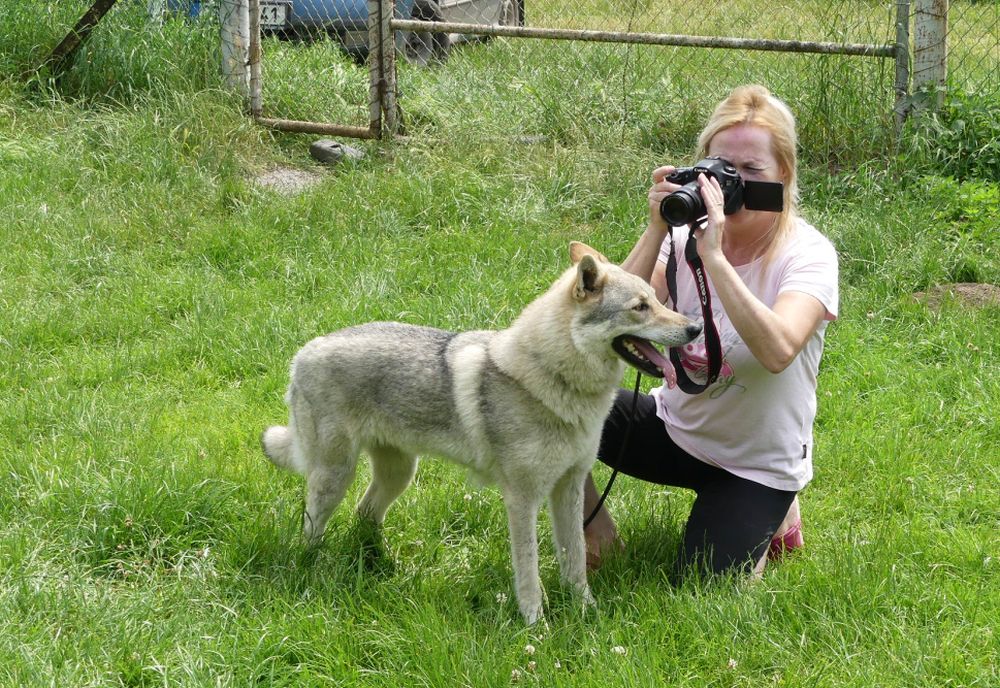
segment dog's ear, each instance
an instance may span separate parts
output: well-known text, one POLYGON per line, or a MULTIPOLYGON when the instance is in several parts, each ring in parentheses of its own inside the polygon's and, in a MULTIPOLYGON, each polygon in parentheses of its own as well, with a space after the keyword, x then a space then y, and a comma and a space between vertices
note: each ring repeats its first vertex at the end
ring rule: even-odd
POLYGON ((597 294, 602 290, 606 276, 604 270, 592 254, 584 254, 577 264, 577 275, 573 290, 573 298, 578 301, 583 301, 597 294))
POLYGON ((607 263, 611 262, 605 256, 595 249, 579 241, 572 241, 569 248, 571 261, 575 264, 579 262, 586 254, 594 257, 598 262, 607 263))

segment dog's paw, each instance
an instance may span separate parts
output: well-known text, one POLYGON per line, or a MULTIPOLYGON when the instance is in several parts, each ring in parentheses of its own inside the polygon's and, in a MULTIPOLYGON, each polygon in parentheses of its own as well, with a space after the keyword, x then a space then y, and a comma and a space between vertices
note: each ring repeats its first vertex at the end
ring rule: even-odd
POLYGON ((581 597, 582 603, 582 610, 584 614, 597 612, 598 608, 597 600, 593 595, 588 587, 583 590, 581 597))
POLYGON ((536 605, 521 605, 520 610, 526 624, 526 625, 533 626, 539 622, 546 623, 544 617, 542 604, 536 605))

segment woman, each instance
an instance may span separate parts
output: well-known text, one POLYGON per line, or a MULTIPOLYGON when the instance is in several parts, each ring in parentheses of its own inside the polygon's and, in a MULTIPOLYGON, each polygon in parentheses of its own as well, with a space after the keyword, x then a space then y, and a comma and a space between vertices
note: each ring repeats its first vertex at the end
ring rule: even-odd
MULTIPOLYGON (((736 88, 716 109, 698 140, 698 158, 718 156, 733 163, 743 179, 784 183, 782 212, 741 209, 730 215, 723 214, 724 195, 717 180, 700 175, 697 182, 708 213, 704 226, 695 230, 697 250, 707 276, 723 357, 720 377, 701 394, 688 394, 678 388, 674 371, 667 370, 664 385, 640 397, 627 447, 620 450, 632 405, 632 391, 622 391, 605 425, 599 459, 625 474, 655 483, 691 488, 697 495, 685 527, 679 571, 697 562, 713 572, 762 570, 769 552, 801 545, 801 529, 796 495, 812 477, 812 429, 816 407, 816 382, 826 323, 837 318, 837 255, 831 243, 797 214, 796 121, 787 107, 761 86, 736 88)), ((670 228, 660 215, 660 201, 679 187, 665 179, 676 169, 668 165, 655 169, 649 194, 650 222, 622 266, 650 281, 662 301, 668 298, 666 264, 671 249, 670 228)), ((677 290, 675 309, 697 321, 703 320, 699 294, 683 254, 689 228, 673 228, 677 290)), ((622 546, 610 514, 603 506, 585 530, 590 568, 598 567, 602 553, 622 546)), ((703 338, 680 351, 683 368, 697 381, 707 357, 703 338)), ((584 513, 589 516, 599 500, 592 479, 587 482, 584 513)))

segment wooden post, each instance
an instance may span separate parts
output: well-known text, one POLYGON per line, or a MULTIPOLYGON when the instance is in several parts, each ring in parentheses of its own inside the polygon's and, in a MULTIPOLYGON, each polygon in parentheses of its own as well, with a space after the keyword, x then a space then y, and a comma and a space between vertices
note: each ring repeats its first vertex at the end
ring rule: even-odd
POLYGON ((947 32, 948 0, 914 0, 914 12, 913 89, 918 98, 917 105, 934 108, 942 105, 947 76, 947 32))
POLYGON ((396 57, 396 48, 395 33, 389 22, 394 18, 394 0, 380 0, 382 5, 381 20, 381 49, 382 79, 382 104, 384 121, 383 138, 393 138, 401 133, 397 100, 396 57))
POLYGON ((244 98, 249 98, 249 38, 250 34, 249 19, 249 0, 220 0, 219 7, 221 30, 222 72, 226 85, 236 91, 244 98))
POLYGON ((256 118, 262 116, 261 53, 261 40, 260 21, 259 0, 249 0, 248 10, 249 14, 249 72, 250 106, 251 116, 256 118))
POLYGON ((151 21, 157 24, 162 24, 164 14, 166 9, 165 4, 165 0, 148 0, 147 5, 147 12, 151 21))
POLYGON ((382 53, 381 49, 382 33, 381 17, 383 8, 381 0, 367 0, 368 20, 368 52, 367 61, 369 73, 369 129, 376 138, 380 138, 382 131, 382 118, 383 100, 382 96, 384 87, 382 53))
POLYGON ((88 10, 43 63, 41 67, 50 66, 53 74, 61 72, 69 60, 87 38, 93 29, 118 0, 96 0, 88 10))

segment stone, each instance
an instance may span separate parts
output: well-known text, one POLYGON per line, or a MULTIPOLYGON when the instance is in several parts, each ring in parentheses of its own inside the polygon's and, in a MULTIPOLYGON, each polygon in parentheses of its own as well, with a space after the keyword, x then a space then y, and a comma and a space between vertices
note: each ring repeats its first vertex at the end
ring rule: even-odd
POLYGON ((345 159, 352 160, 359 160, 364 158, 364 152, 345 144, 329 139, 320 139, 311 144, 309 150, 311 157, 320 162, 326 164, 337 164, 345 159))

